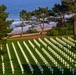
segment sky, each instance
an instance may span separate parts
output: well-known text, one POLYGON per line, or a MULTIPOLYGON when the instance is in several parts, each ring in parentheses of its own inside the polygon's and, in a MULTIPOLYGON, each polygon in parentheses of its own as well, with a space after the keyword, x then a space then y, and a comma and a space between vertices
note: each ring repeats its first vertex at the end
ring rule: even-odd
POLYGON ((7 12, 11 13, 10 14, 10 16, 15 15, 16 16, 17 15, 18 16, 20 11, 24 9, 24 10, 29 11, 31 11, 37 9, 39 7, 48 7, 50 10, 54 5, 56 3, 60 3, 62 1, 60 0, 0 0, 0 5, 3 4, 7 6, 7 12))

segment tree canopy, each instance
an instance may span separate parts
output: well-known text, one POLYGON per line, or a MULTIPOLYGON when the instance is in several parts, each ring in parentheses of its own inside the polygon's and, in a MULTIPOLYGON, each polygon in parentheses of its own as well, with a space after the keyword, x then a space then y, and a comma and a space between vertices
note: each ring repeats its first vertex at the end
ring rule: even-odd
POLYGON ((22 21, 29 20, 31 17, 31 13, 26 11, 27 10, 22 10, 20 13, 20 18, 22 21))
POLYGON ((70 8, 69 9, 74 15, 74 34, 76 37, 76 0, 68 0, 68 2, 63 0, 62 2, 66 5, 68 5, 66 6, 70 8))
POLYGON ((21 30, 22 28, 21 37, 23 34, 23 28, 25 24, 25 22, 23 21, 30 20, 31 16, 31 13, 26 11, 27 10, 22 10, 20 13, 20 20, 23 22, 20 24, 21 30))
POLYGON ((53 16, 53 12, 52 11, 47 8, 49 7, 43 8, 39 7, 39 8, 34 10, 33 12, 32 10, 32 15, 36 17, 38 22, 40 22, 40 26, 42 30, 41 33, 42 34, 44 29, 44 19, 47 18, 49 16, 50 17, 52 13, 53 16), (43 24, 41 24, 40 19, 41 17, 43 19, 42 22, 43 24))
POLYGON ((67 6, 62 2, 60 3, 62 4, 55 4, 53 8, 52 9, 55 14, 61 18, 58 18, 58 26, 60 27, 64 27, 65 25, 65 17, 64 19, 65 14, 69 11, 67 6))
MULTIPOLYGON (((9 33, 11 31, 10 26, 13 21, 7 21, 7 18, 8 18, 8 13, 4 11, 8 8, 5 5, 2 5, 0 6, 0 54, 2 54, 3 53, 3 51, 1 51, 1 46, 3 46, 6 43, 6 39, 4 39, 7 36, 7 33, 9 33)), ((3 50, 3 49, 2 50, 3 50)))

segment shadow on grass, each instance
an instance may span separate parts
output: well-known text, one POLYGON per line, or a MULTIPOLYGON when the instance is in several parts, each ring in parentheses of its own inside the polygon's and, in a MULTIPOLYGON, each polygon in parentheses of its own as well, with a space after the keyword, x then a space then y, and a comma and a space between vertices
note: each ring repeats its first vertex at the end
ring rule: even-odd
POLYGON ((54 69, 54 73, 52 74, 48 68, 44 65, 41 65, 44 70, 44 72, 45 73, 41 74, 41 72, 37 65, 33 65, 32 63, 33 70, 34 68, 34 73, 32 74, 28 65, 26 64, 22 64, 26 74, 27 75, 76 75, 71 73, 73 72, 70 72, 70 70, 65 68, 64 70, 64 74, 61 73, 63 72, 59 71, 60 70, 56 67, 51 67, 54 69))

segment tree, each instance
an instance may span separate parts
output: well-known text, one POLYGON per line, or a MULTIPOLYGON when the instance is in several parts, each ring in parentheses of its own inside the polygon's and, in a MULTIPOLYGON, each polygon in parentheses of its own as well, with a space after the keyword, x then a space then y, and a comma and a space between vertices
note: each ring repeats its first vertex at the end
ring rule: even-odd
POLYGON ((68 2, 63 0, 62 2, 64 2, 64 4, 68 6, 71 12, 72 11, 74 15, 74 32, 73 30, 75 37, 76 35, 76 0, 68 0, 68 2))
POLYGON ((41 30, 42 28, 41 34, 43 34, 44 28, 44 20, 47 16, 48 18, 48 11, 49 11, 48 7, 44 8, 40 8, 39 6, 39 12, 41 12, 40 17, 41 18, 43 19, 42 24, 40 24, 41 30))
POLYGON ((13 21, 9 21, 5 20, 8 18, 8 13, 4 11, 7 9, 5 5, 1 5, 0 8, 0 54, 4 54, 4 50, 7 40, 5 37, 7 37, 7 33, 9 33, 11 31, 10 26, 13 21))
POLYGON ((41 33, 42 34, 43 34, 44 28, 44 20, 48 15, 48 11, 49 11, 48 7, 44 8, 39 7, 39 8, 34 11, 33 10, 33 15, 37 17, 38 21, 39 23, 40 21, 40 26, 42 30, 41 33), (40 18, 44 19, 43 20, 41 25, 40 18))
POLYGON ((23 20, 20 24, 21 30, 22 30, 21 35, 22 37, 23 33, 24 22, 23 20))
POLYGON ((62 24, 58 26, 64 27, 65 25, 65 18, 64 17, 67 11, 68 11, 68 7, 65 5, 64 4, 62 1, 61 4, 55 4, 53 8, 52 7, 53 12, 54 12, 58 15, 59 15, 60 18, 58 18, 58 23, 62 24))
POLYGON ((26 15, 27 17, 26 12, 27 14, 26 10, 22 10, 20 13, 20 19, 21 21, 25 21, 26 19, 26 15))
POLYGON ((25 21, 30 19, 31 17, 31 13, 30 12, 26 12, 26 10, 22 10, 20 13, 20 20, 22 21, 20 25, 22 29, 21 37, 23 34, 23 28, 25 24, 25 21))

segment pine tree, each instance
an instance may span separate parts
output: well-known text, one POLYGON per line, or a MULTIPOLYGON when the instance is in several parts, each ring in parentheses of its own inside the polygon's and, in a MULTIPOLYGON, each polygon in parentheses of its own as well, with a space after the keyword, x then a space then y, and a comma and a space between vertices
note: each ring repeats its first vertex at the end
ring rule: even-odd
POLYGON ((74 34, 76 37, 76 0, 67 0, 69 1, 65 0, 62 0, 62 2, 68 6, 70 11, 73 12, 74 16, 74 34))
POLYGON ((0 5, 0 54, 4 54, 5 48, 4 50, 5 47, 5 43, 6 45, 7 39, 4 37, 7 37, 7 33, 11 31, 10 26, 13 21, 7 21, 8 15, 8 13, 4 11, 8 8, 4 5, 0 5), (2 48, 1 49, 1 47, 2 47, 2 48))

